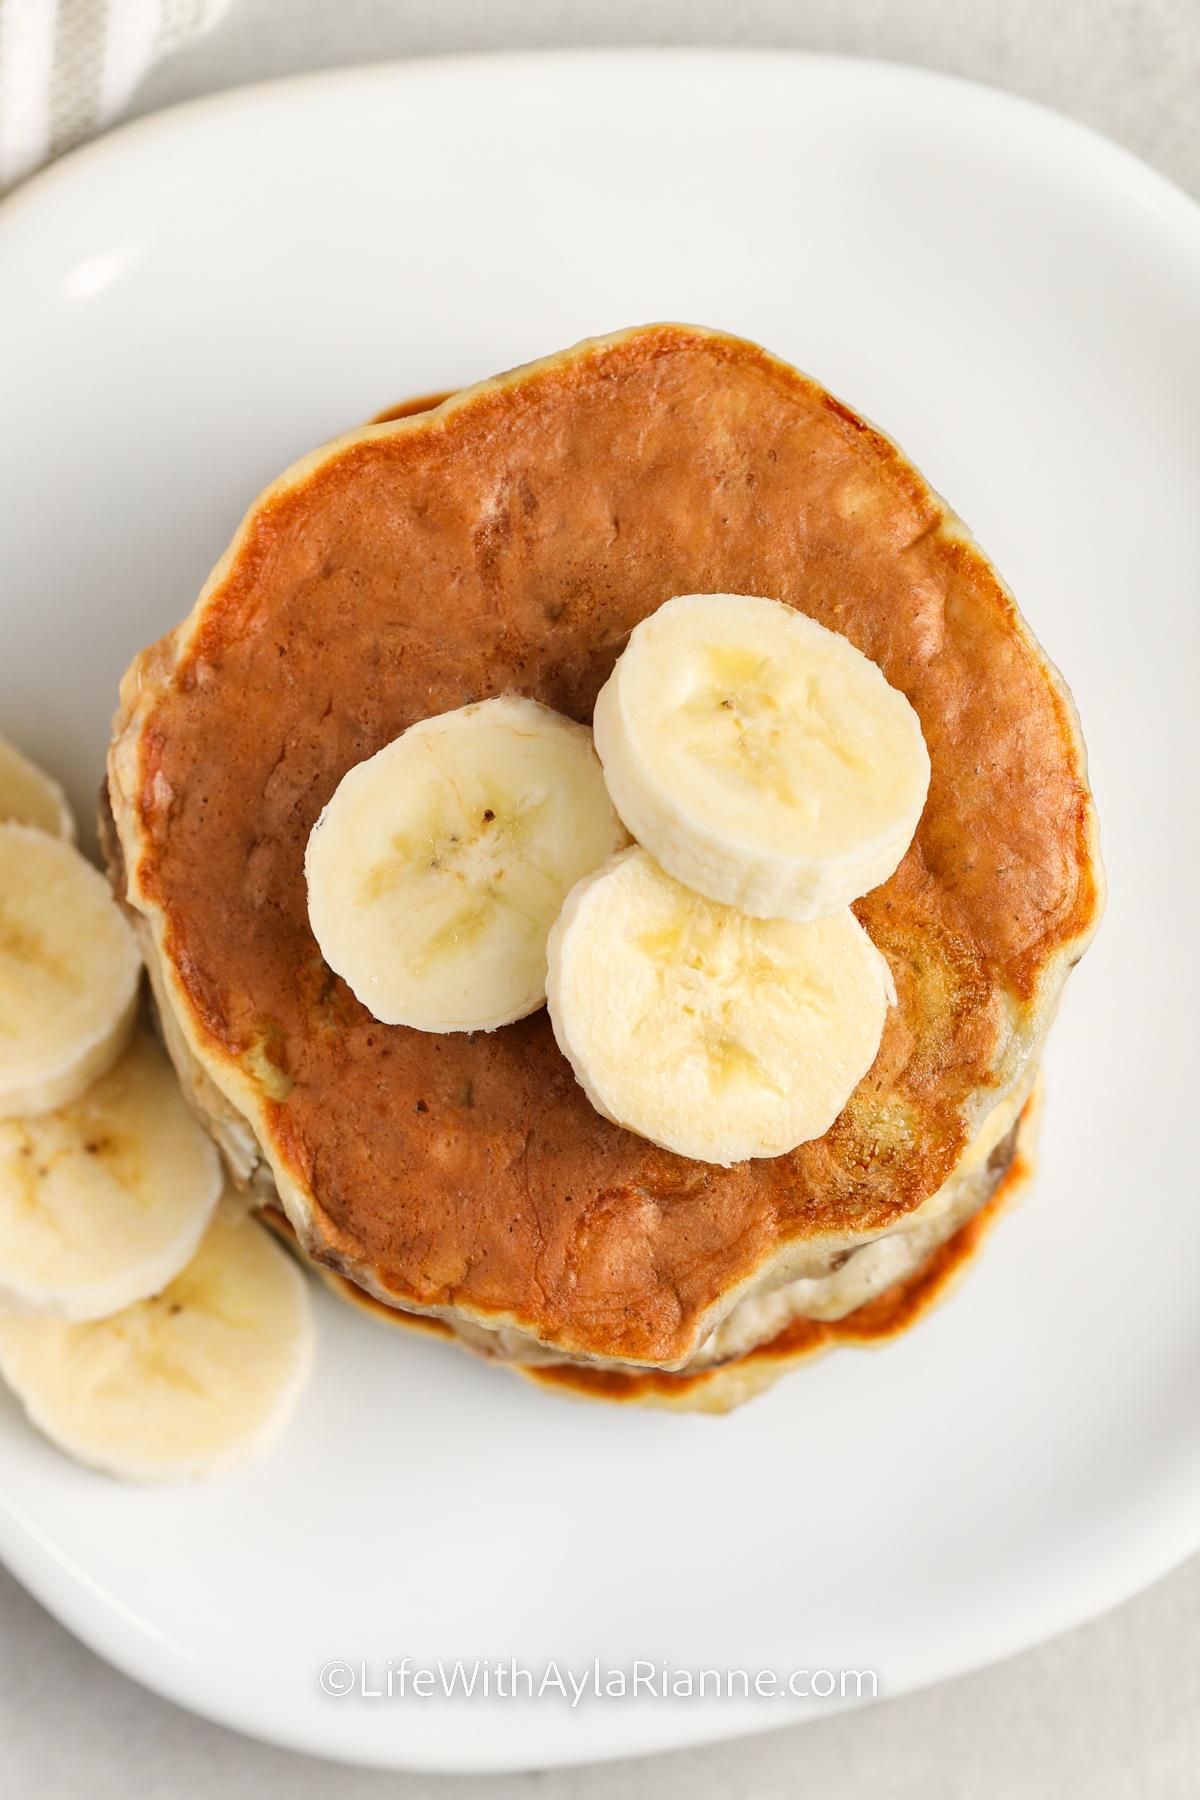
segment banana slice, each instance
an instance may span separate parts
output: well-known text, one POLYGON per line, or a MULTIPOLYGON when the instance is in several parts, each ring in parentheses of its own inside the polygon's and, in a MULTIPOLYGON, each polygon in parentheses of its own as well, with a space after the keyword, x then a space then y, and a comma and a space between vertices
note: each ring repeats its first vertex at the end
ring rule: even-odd
POLYGON ((64 793, 60 786, 5 739, 0 736, 0 822, 13 822, 30 826, 70 842, 75 839, 75 823, 64 793))
POLYGON ((776 1156, 825 1133, 873 1062, 895 991, 886 962, 848 910, 814 921, 760 920, 702 897, 669 877, 645 850, 634 847, 574 888, 549 939, 548 1005, 555 1036, 594 1107, 606 1117, 671 1151, 724 1166, 752 1157, 776 1156))
POLYGON ((71 846, 27 825, 0 824, 0 1118, 34 1114, 69 1104, 109 1067, 119 1054, 133 1025, 141 964, 133 935, 100 874, 71 846))
POLYGON ((433 1032, 490 1030, 533 1012, 545 999, 546 937, 569 889, 627 840, 609 798, 588 729, 529 699, 505 696, 424 720, 345 776, 310 836, 306 857, 310 923, 322 954, 377 1020, 433 1032))
POLYGON ((192 1258, 220 1196, 223 1178, 219 1152, 188 1110, 167 1055, 148 1031, 139 1031, 117 1064, 68 1107, 42 1115, 0 1121, 0 1306, 77 1321, 101 1318, 163 1288, 192 1258))
POLYGON ((931 773, 918 718, 904 696, 846 639, 777 601, 730 595, 689 595, 670 600, 637 627, 596 703, 595 744, 616 809, 630 831, 675 878, 704 895, 761 918, 809 919, 835 913, 888 877, 900 863, 920 819, 931 773))
POLYGON ((24 1405, 32 1422, 71 1457, 132 1482, 165 1482, 218 1474, 267 1448, 291 1414, 312 1368, 315 1336, 306 1281, 294 1262, 243 1209, 222 1204, 189 1265, 161 1293, 102 1320, 87 1323, 0 1316, 0 1372, 24 1405))

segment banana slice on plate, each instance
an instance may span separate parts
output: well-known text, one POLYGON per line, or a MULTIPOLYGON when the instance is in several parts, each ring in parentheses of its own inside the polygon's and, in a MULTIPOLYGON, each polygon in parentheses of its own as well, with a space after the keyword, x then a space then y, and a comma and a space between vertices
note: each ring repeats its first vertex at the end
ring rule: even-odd
POLYGON ((849 910, 814 921, 759 920, 698 895, 666 874, 644 849, 634 847, 574 888, 549 939, 548 1005, 556 1039, 596 1110, 616 1123, 688 1158, 727 1166, 747 1158, 777 1156, 825 1133, 875 1059, 894 990, 888 965, 849 910))
POLYGON ((434 1032, 489 1030, 521 1018, 545 1001, 546 937, 569 889, 628 840, 610 801, 588 729, 529 699, 505 696, 426 719, 346 775, 310 835, 306 858, 310 924, 325 960, 378 1020, 434 1032))
POLYGON ((916 712, 874 664, 843 637, 775 600, 729 595, 687 595, 670 600, 636 628, 597 701, 594 718, 595 743, 617 811, 635 839, 675 878, 704 895, 758 917, 803 920, 835 913, 888 877, 896 869, 912 839, 925 802, 931 766, 916 712))
POLYGON ((100 1318, 162 1289, 191 1259, 217 1205, 223 1182, 219 1153, 186 1107, 171 1063, 154 1037, 139 1031, 117 1064, 69 1106, 46 1114, 0 1121, 0 1306, 79 1321, 100 1318))
POLYGON ((60 786, 5 739, 0 736, 0 822, 12 822, 30 826, 70 842, 75 839, 75 823, 64 793, 60 786))
POLYGON ((0 1119, 50 1110, 71 1102, 111 1065, 127 1039, 134 1020, 141 964, 133 935, 102 877, 72 846, 27 825, 0 823, 0 1119))
POLYGON ((85 1323, 0 1316, 0 1373, 21 1400, 32 1422, 68 1454, 100 1470, 136 1482, 165 1482, 218 1474, 269 1447, 291 1414, 312 1368, 315 1337, 306 1280, 294 1262, 241 1207, 222 1204, 191 1262, 161 1293, 102 1320, 85 1323))

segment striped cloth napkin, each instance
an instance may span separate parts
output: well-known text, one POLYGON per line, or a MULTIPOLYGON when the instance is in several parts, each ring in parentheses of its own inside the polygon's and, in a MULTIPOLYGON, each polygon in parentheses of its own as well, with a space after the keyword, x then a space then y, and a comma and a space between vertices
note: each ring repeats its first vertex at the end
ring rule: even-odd
POLYGON ((231 0, 0 0, 0 192, 104 127, 119 114, 150 67, 163 56, 214 25, 231 0))

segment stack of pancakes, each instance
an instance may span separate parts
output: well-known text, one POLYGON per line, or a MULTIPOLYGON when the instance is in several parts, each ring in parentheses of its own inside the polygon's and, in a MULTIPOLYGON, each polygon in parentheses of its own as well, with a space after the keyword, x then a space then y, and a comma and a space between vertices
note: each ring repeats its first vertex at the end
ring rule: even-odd
POLYGON ((618 333, 349 434, 297 464, 257 501, 186 622, 138 658, 126 676, 109 765, 114 880, 136 919, 175 1065, 236 1174, 288 1219, 303 1251, 395 1321, 450 1334, 546 1383, 607 1398, 725 1410, 828 1343, 878 1341, 911 1323, 959 1271, 1030 1169, 1037 1057, 1064 983, 1100 919, 1102 880, 1083 747, 1071 699, 979 547, 894 445, 813 382, 751 344, 693 327, 658 326, 618 333), (920 718, 933 768, 926 812, 899 870, 852 909, 890 965, 897 992, 875 1063, 827 1134, 783 1156, 718 1168, 662 1150, 596 1114, 557 1048, 544 1010, 495 1032, 433 1035, 377 1022, 323 962, 308 923, 303 863, 308 834, 345 773, 422 718, 499 694, 527 694, 584 723, 632 628, 671 596, 706 591, 775 597, 845 635, 905 694, 920 718))

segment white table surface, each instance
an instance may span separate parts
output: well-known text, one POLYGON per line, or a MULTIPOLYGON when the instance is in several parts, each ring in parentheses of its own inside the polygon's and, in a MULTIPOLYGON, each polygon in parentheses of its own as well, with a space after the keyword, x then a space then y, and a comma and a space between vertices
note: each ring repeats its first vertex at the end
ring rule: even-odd
MULTIPOLYGON (((74 1641, 0 1569, 0 1793, 32 1800, 348 1800, 468 1800, 585 1800, 618 1792, 635 1800, 708 1800, 820 1794, 823 1800, 1044 1800, 1194 1800, 1200 1789, 1200 1557, 1104 1619, 996 1668, 839 1718, 708 1749, 589 1769, 482 1779, 391 1775, 341 1768, 257 1744, 189 1715, 138 1688, 74 1641)), ((640 43, 719 44, 807 48, 901 60, 972 77, 1036 99, 1107 133, 1200 196, 1200 0, 237 0, 216 31, 153 71, 130 110, 137 115, 225 87, 292 72, 384 58, 513 47, 640 43)))

